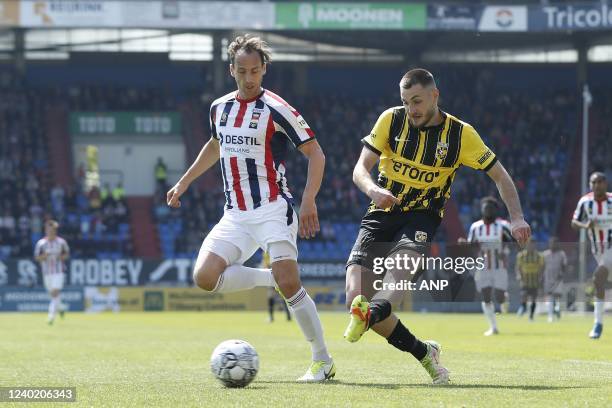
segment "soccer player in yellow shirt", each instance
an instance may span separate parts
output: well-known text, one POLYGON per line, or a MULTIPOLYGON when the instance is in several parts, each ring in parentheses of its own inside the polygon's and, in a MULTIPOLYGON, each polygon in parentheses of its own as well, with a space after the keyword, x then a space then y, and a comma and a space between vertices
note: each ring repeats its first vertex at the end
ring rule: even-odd
MULTIPOLYGON (((509 212, 511 220, 510 227, 513 237, 521 244, 525 243, 531 234, 529 225, 525 222, 514 183, 495 155, 485 144, 472 126, 441 110, 438 106, 439 92, 432 74, 424 69, 414 69, 407 72, 400 81, 400 94, 403 106, 390 108, 382 113, 370 134, 363 139, 364 148, 353 172, 353 181, 372 201, 362 221, 357 239, 347 263, 346 298, 350 302, 351 320, 343 336, 350 342, 356 342, 370 328, 399 350, 410 353, 423 365, 435 384, 447 384, 450 372, 439 363, 440 345, 433 341, 423 342, 416 338, 392 312, 392 307, 401 301, 405 292, 384 289, 372 297, 377 290, 370 284, 376 264, 380 267, 381 258, 389 259, 397 253, 414 261, 421 257, 440 223, 456 171, 462 165, 484 171, 493 179, 509 212), (373 180, 369 171, 378 163, 378 181, 373 180)), ((409 271, 396 268, 387 270, 385 278, 395 279, 407 272, 418 278, 419 268, 409 271)), ((406 262, 413 265, 417 262, 406 262)))

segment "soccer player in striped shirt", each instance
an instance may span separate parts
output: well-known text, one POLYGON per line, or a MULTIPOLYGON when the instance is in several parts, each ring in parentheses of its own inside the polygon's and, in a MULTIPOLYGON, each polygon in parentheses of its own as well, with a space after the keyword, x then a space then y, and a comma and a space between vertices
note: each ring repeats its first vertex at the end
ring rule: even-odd
POLYGON ((299 216, 299 233, 302 238, 311 238, 320 230, 315 199, 322 181, 325 157, 309 126, 299 113, 279 96, 261 87, 270 57, 270 51, 260 37, 238 36, 228 47, 231 76, 235 79, 238 90, 216 99, 211 105, 209 118, 212 138, 205 144, 196 160, 172 189, 167 192, 167 204, 175 208, 181 205, 179 199, 192 182, 220 159, 221 171, 226 201, 224 216, 204 240, 194 268, 194 281, 203 290, 221 293, 237 292, 259 286, 272 287, 277 284, 311 348, 313 361, 305 375, 297 380, 303 382, 321 382, 335 376, 335 367, 323 338, 323 330, 315 304, 301 284, 297 261, 297 240, 299 216), (299 215, 293 209, 293 201, 285 176, 285 153, 290 142, 309 159, 308 172, 299 215), (268 252, 271 260, 271 270, 242 266, 259 247, 268 252))
MULTIPOLYGON (((440 345, 432 341, 424 342, 415 337, 391 310, 403 299, 403 291, 376 292, 374 287, 365 283, 372 278, 374 262, 397 255, 405 259, 404 265, 415 265, 426 251, 440 223, 457 169, 463 165, 486 172, 495 183, 510 213, 512 234, 519 244, 525 243, 530 235, 530 228, 524 219, 516 189, 512 180, 493 152, 487 147, 472 126, 441 110, 438 105, 439 92, 432 74, 424 69, 414 69, 406 73, 400 81, 399 88, 402 106, 391 108, 382 113, 369 135, 362 139, 364 146, 353 173, 353 181, 372 201, 362 221, 356 241, 347 263, 346 298, 350 304, 351 318, 344 335, 349 342, 356 342, 370 328, 385 339, 394 347, 415 357, 427 371, 435 384, 446 384, 449 380, 449 372, 440 364, 440 345), (373 180, 370 171, 378 163, 379 176, 377 181, 373 180)), ((387 271, 385 278, 397 282, 408 271, 415 279, 419 276, 420 270, 400 270, 396 267, 387 271)))
POLYGON ((48 324, 53 324, 58 311, 63 319, 66 307, 61 303, 61 291, 64 285, 65 275, 64 270, 65 266, 64 262, 69 258, 70 251, 67 242, 56 234, 60 225, 54 220, 49 220, 45 222, 45 236, 36 243, 34 253, 35 259, 40 263, 45 287, 51 297, 48 310, 48 324))
POLYGON ((590 242, 592 252, 597 262, 597 266, 593 275, 593 282, 595 287, 594 318, 594 325, 588 336, 593 339, 600 339, 603 329, 603 319, 605 299, 605 289, 606 283, 612 276, 612 193, 607 192, 607 182, 605 174, 601 172, 593 172, 589 180, 591 192, 580 198, 572 220, 572 227, 579 229, 585 229, 590 242))
POLYGON ((479 255, 485 258, 485 268, 481 270, 476 270, 475 279, 476 287, 482 296, 482 309, 484 314, 489 322, 490 328, 483 335, 488 336, 499 334, 495 313, 494 301, 501 305, 505 300, 505 293, 508 288, 508 273, 506 267, 506 254, 507 248, 504 248, 504 243, 513 241, 509 224, 506 220, 496 217, 500 206, 494 197, 486 197, 481 200, 481 208, 482 218, 471 225, 467 241, 479 245, 479 255))

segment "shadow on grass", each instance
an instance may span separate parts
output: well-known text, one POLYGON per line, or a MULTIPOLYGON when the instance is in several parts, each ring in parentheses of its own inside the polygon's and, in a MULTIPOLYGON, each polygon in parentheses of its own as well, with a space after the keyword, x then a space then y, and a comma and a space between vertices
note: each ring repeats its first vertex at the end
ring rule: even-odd
MULTIPOLYGON (((551 390, 561 390, 574 389, 593 388, 585 386, 556 386, 534 385, 511 385, 489 384, 452 384, 442 386, 438 385, 420 383, 404 384, 392 383, 394 384, 384 383, 370 383, 364 382, 360 383, 352 382, 348 382, 337 380, 330 380, 320 384, 326 386, 353 386, 370 388, 385 389, 417 388, 468 389, 505 389, 531 391, 551 390)), ((294 381, 258 381, 257 384, 299 384, 294 381)))

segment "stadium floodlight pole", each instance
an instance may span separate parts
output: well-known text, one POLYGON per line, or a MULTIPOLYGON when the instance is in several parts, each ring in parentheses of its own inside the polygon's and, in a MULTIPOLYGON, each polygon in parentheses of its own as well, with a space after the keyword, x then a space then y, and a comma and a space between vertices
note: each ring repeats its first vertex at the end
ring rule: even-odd
MULTIPOLYGON (((583 105, 582 132, 582 147, 581 170, 581 193, 585 195, 588 191, 588 189, 586 181, 588 177, 587 171, 588 149, 589 110, 589 108, 592 103, 592 96, 589 90, 588 84, 584 84, 582 93, 583 105)), ((579 282, 583 283, 586 282, 586 269, 587 265, 586 252, 586 229, 580 229, 579 248, 579 282)), ((583 301, 583 312, 587 306, 583 301)))

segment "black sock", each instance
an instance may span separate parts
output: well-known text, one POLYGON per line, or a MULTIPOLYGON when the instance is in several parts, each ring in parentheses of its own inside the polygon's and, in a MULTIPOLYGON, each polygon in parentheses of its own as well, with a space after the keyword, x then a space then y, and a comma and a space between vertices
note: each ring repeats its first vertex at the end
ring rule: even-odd
POLYGON ((270 320, 273 320, 274 309, 275 301, 274 297, 269 297, 268 300, 268 309, 270 320))
POLYGON ((371 327, 375 324, 386 319, 391 313, 391 305, 389 301, 385 299, 378 299, 370 302, 370 315, 368 327, 371 327))
POLYGON ((526 302, 522 302, 521 305, 523 309, 523 311, 524 313, 527 309, 527 304, 526 302))
POLYGON ((532 302, 531 304, 530 313, 530 318, 533 318, 536 307, 536 302, 532 302))
POLYGON ((388 343, 402 351, 411 353, 419 362, 427 355, 427 346, 419 340, 398 320, 398 322, 395 328, 391 334, 387 339, 388 343))

